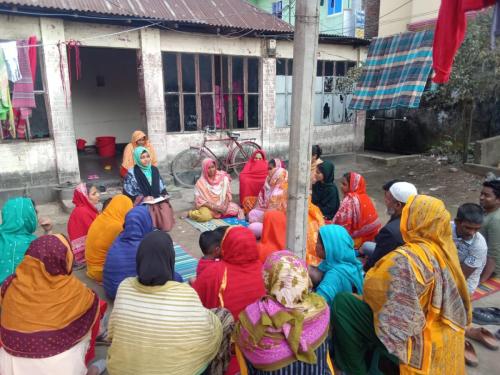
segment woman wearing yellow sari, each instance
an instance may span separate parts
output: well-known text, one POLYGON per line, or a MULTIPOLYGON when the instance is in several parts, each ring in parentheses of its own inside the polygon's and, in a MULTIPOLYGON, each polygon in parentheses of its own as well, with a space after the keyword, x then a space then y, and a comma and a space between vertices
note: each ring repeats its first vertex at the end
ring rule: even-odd
POLYGON ((442 201, 428 196, 420 195, 410 198, 404 208, 401 220, 401 231, 405 244, 379 260, 367 274, 363 288, 363 301, 353 295, 344 293, 335 297, 332 315, 336 366, 350 374, 367 374, 369 365, 364 359, 369 352, 375 360, 378 355, 390 353, 392 359, 399 363, 399 370, 401 375, 421 374, 444 375, 451 374, 458 375, 465 374, 464 351, 464 332, 471 319, 471 308, 466 282, 461 270, 451 231, 450 216, 442 201))

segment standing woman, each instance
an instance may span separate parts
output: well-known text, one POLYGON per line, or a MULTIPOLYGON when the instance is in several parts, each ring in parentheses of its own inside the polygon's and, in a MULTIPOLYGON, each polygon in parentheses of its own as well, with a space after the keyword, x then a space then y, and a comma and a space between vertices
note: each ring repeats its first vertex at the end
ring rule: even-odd
POLYGON ((287 205, 288 173, 286 169, 282 167, 282 163, 280 159, 271 159, 268 164, 268 176, 259 194, 256 206, 250 211, 248 216, 250 223, 257 222, 263 223, 264 213, 268 210, 277 210, 286 213, 287 205))
POLYGON ((221 170, 217 170, 216 163, 213 159, 207 158, 202 161, 202 175, 195 184, 195 210, 189 211, 188 216, 191 219, 200 222, 204 222, 213 219, 218 219, 222 217, 236 217, 243 218, 243 212, 236 203, 232 202, 232 196, 230 184, 231 180, 227 173, 221 170))
POLYGON ((157 159, 155 151, 152 145, 144 132, 137 130, 132 134, 132 138, 130 143, 125 147, 123 155, 123 159, 121 168, 120 173, 123 178, 128 172, 130 168, 134 167, 134 151, 138 146, 146 147, 149 151, 151 159, 151 163, 153 166, 157 166, 157 159))
POLYGON ((334 180, 334 173, 335 169, 334 164, 327 160, 318 165, 315 171, 315 182, 312 188, 312 203, 318 206, 326 220, 332 220, 339 208, 340 204, 338 190, 334 180))
POLYGON ((23 259, 26 251, 31 243, 36 237, 34 234, 37 228, 37 216, 33 202, 30 198, 18 197, 7 200, 2 209, 2 223, 0 226, 0 285, 10 275, 14 273, 18 265, 23 259))
POLYGON ((245 165, 239 177, 240 183, 240 203, 246 215, 255 206, 259 193, 265 183, 268 173, 268 163, 264 150, 257 150, 252 155, 249 160, 245 165))
POLYGON ((364 178, 359 174, 354 172, 350 172, 343 175, 341 186, 344 196, 339 208, 333 220, 333 223, 343 226, 349 233, 354 240, 354 244, 355 248, 359 248, 365 241, 373 241, 381 227, 381 223, 374 205, 371 199, 366 192, 366 183, 364 178))
POLYGON ((88 231, 92 223, 99 213, 96 207, 99 202, 100 194, 96 186, 88 184, 82 183, 75 188, 72 203, 76 206, 71 213, 67 225, 67 230, 71 244, 75 260, 75 265, 85 264, 85 243, 88 231))

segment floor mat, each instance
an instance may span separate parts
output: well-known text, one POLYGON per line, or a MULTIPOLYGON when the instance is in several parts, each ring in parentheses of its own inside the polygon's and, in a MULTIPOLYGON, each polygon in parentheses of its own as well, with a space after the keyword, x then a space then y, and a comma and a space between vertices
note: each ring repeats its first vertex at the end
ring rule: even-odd
POLYGON ((184 218, 184 220, 196 229, 202 232, 213 230, 219 227, 224 226, 230 226, 241 225, 246 227, 250 224, 244 220, 240 220, 236 218, 217 219, 213 219, 206 222, 197 222, 189 218, 184 218))
POLYGON ((199 259, 192 256, 188 253, 186 251, 182 246, 178 244, 174 244, 175 256, 175 271, 180 274, 183 278, 185 283, 191 278, 196 276, 196 270, 198 263, 199 259))
POLYGON ((500 290, 500 278, 496 277, 492 278, 491 278, 480 284, 474 293, 471 298, 472 301, 474 301, 487 296, 496 292, 500 290))

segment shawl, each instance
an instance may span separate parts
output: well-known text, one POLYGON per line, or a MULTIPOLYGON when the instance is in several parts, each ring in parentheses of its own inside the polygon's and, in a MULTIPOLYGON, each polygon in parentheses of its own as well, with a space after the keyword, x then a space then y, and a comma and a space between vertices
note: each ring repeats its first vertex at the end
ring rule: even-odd
POLYGON ((268 164, 264 150, 257 150, 252 155, 249 160, 245 165, 239 176, 240 184, 240 203, 242 206, 246 197, 257 197, 263 186, 267 178, 268 172, 268 164), (255 159, 257 154, 263 155, 261 160, 255 159))
MULTIPOLYGON (((214 160, 207 158, 202 161, 202 175, 195 184, 195 205, 197 209, 207 205, 212 206, 222 206, 228 202, 232 202, 232 197, 230 185, 230 178, 226 172, 218 170, 213 178, 208 177, 208 170, 211 166, 217 164, 214 160)), ((215 212, 211 209, 214 218, 220 218, 221 216, 220 212, 215 212)))
MULTIPOLYGON (((137 130, 132 135, 131 142, 125 147, 123 155, 122 167, 128 170, 135 165, 133 156, 135 148, 138 147, 137 141, 146 136, 144 132, 137 130)), ((147 148, 151 158, 151 163, 153 166, 157 166, 157 159, 155 151, 148 138, 144 146, 146 148, 147 148)))
POLYGON ((273 371, 285 367, 298 360, 312 365, 318 362, 314 352, 324 341, 328 335, 330 315, 329 307, 321 297, 311 291, 311 283, 305 263, 288 251, 279 251, 270 255, 264 264, 263 271, 267 295, 258 301, 251 304, 242 312, 234 334, 236 343, 247 359, 258 369, 266 371, 273 371))
POLYGON ((364 242, 373 240, 381 227, 381 223, 373 203, 370 198, 366 193, 366 183, 364 177, 359 174, 354 172, 350 172, 349 190, 342 201, 338 211, 333 219, 333 223, 345 227, 355 241, 355 246, 358 247, 364 242))
POLYGON ((140 146, 135 148, 133 155, 134 161, 134 171, 139 183, 142 176, 137 176, 137 172, 139 171, 143 174, 146 179, 148 184, 152 186, 153 178, 152 173, 152 168, 151 164, 145 165, 142 164, 141 157, 143 153, 149 153, 148 149, 144 147, 140 146))
POLYGON ((2 223, 0 227, 0 285, 10 275, 14 273, 16 268, 23 258, 30 244, 36 237, 34 233, 37 227, 37 219, 36 212, 31 199, 19 197, 7 200, 2 209, 2 223))
POLYGON ((442 201, 428 196, 418 195, 410 198, 404 208, 401 219, 401 231, 405 244, 382 258, 366 275, 363 298, 373 311, 375 331, 378 337, 390 353, 394 354, 399 358, 406 373, 438 373, 440 367, 447 373, 459 373, 455 371, 450 372, 443 368, 453 366, 452 362, 460 363, 463 371, 463 356, 450 357, 441 351, 462 351, 464 347, 464 330, 471 320, 471 306, 466 282, 461 269, 451 230, 450 215, 442 201))
POLYGON ((347 292, 352 293, 355 287, 358 295, 363 293, 363 284, 362 265, 360 261, 356 259, 352 239, 343 227, 336 225, 326 225, 319 230, 325 253, 326 258, 321 262, 318 268, 324 273, 323 278, 317 289, 317 293, 324 297, 330 306, 332 305, 335 295, 341 292, 347 292))
POLYGON ((338 190, 334 180, 334 176, 335 166, 329 161, 325 161, 318 165, 318 168, 324 177, 324 181, 320 182, 315 182, 312 188, 312 202, 319 207, 324 216, 327 220, 331 220, 337 212, 340 204, 338 190))
POLYGON ((125 216, 133 206, 132 201, 125 195, 119 194, 114 197, 106 208, 93 222, 89 229, 86 241, 85 252, 85 256, 87 264, 87 275, 98 282, 102 281, 102 273, 107 253, 113 242, 118 235, 123 229, 123 225, 125 220, 125 216))
POLYGON ((272 209, 286 212, 287 206, 288 175, 287 169, 283 168, 280 159, 274 159, 276 163, 276 170, 271 177, 268 176, 259 194, 256 208, 265 209, 272 209))
POLYGON ((61 235, 44 235, 32 242, 23 261, 14 274, 2 286, 0 333, 2 344, 7 352, 17 357, 34 358, 47 358, 66 351, 88 335, 99 314, 99 301, 96 294, 72 274, 73 257, 69 242, 61 235))
POLYGON ((67 226, 67 230, 72 247, 75 254, 84 251, 86 237, 90 226, 99 213, 96 207, 88 199, 88 192, 85 184, 81 183, 75 188, 72 201, 75 206, 68 220, 67 226))
POLYGON ((247 228, 236 226, 228 229, 221 245, 221 261, 215 263, 203 271, 192 286, 197 292, 204 306, 208 308, 224 307, 231 311, 235 320, 244 308, 266 294, 262 277, 262 264, 259 260, 255 235, 247 228))
POLYGON ((107 254, 103 272, 103 283, 106 294, 109 298, 114 299, 119 285, 126 277, 133 277, 137 275, 136 266, 136 257, 139 246, 145 235, 154 230, 151 216, 147 207, 143 205, 139 205, 128 212, 125 218, 124 230, 120 234, 113 243, 107 254))
POLYGON ((274 252, 285 248, 286 242, 286 215, 280 211, 271 211, 265 211, 263 222, 263 229, 260 243, 258 244, 259 256, 262 263, 264 263, 269 255, 274 252))
POLYGON ((164 285, 166 282, 174 279, 175 254, 173 242, 169 234, 162 231, 154 231, 145 236, 138 249, 136 257, 136 265, 138 280, 142 285, 151 286, 157 286, 164 285))

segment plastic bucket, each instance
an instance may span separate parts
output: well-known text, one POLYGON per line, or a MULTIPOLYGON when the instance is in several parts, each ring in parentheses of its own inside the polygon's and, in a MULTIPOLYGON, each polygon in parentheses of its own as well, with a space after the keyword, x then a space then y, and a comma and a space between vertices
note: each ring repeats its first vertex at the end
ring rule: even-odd
POLYGON ((96 137, 96 145, 98 152, 98 154, 102 157, 111 157, 115 156, 116 152, 116 147, 115 142, 116 138, 111 136, 103 136, 101 137, 96 137))
POLYGON ((76 142, 77 146, 77 150, 79 151, 83 151, 85 150, 86 140, 82 139, 77 139, 76 142))

